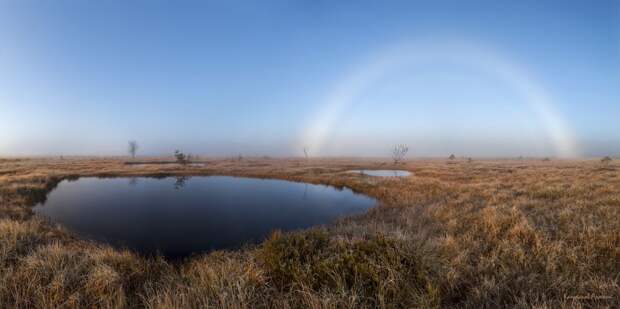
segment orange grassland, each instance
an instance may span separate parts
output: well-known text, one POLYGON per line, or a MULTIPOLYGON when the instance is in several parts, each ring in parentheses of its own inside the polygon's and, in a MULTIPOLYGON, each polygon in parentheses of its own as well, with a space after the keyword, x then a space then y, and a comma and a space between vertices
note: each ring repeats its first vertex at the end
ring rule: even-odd
MULTIPOLYGON (((386 159, 289 159, 245 158, 241 160, 209 159, 206 166, 157 165, 133 166, 125 164, 126 158, 0 158, 0 307, 54 308, 59 307, 114 307, 185 308, 190 307, 269 308, 452 307, 516 307, 530 308, 620 307, 620 165, 616 162, 552 160, 412 160, 396 167, 386 159), (284 179, 346 187, 379 199, 379 205, 366 214, 342 219, 330 225, 292 233, 275 233, 263 243, 234 251, 219 251, 173 262, 160 257, 145 257, 81 239, 76 235, 33 214, 32 207, 63 179, 85 176, 115 177, 143 176, 210 175, 214 174, 284 179), (397 168, 411 170, 414 175, 404 178, 375 178, 345 171, 359 168, 397 168)), ((155 162, 163 158, 143 158, 155 162)))

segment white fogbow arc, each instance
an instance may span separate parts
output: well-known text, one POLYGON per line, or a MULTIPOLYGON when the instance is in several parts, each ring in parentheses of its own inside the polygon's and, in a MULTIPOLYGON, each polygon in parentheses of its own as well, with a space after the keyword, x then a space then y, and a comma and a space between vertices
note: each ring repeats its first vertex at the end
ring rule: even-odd
POLYGON ((479 44, 456 42, 441 42, 443 43, 419 44, 407 43, 395 45, 382 51, 360 66, 360 70, 354 72, 338 83, 334 90, 325 97, 321 110, 313 117, 303 133, 301 140, 302 145, 309 147, 315 153, 320 153, 334 126, 347 110, 353 106, 357 97, 381 78, 399 68, 427 63, 431 61, 449 61, 472 67, 494 76, 511 87, 523 97, 525 102, 543 124, 547 135, 551 142, 556 156, 567 158, 579 156, 578 146, 572 132, 563 118, 555 108, 551 97, 543 87, 539 84, 521 67, 499 56, 489 48, 484 48, 479 44))

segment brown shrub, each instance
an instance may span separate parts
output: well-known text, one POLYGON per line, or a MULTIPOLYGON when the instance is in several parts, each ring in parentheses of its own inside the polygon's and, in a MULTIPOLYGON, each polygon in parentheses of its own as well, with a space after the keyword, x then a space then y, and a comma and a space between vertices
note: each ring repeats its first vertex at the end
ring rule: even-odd
POLYGON ((301 289, 321 294, 327 291, 338 291, 343 294, 353 294, 359 296, 358 305, 365 306, 380 306, 388 304, 399 304, 409 306, 419 305, 422 300, 426 305, 437 304, 438 292, 431 282, 427 273, 415 253, 402 243, 379 235, 369 239, 355 241, 331 240, 329 234, 323 230, 313 230, 301 233, 287 234, 276 233, 264 243, 257 255, 265 268, 268 278, 281 290, 287 291, 301 289))

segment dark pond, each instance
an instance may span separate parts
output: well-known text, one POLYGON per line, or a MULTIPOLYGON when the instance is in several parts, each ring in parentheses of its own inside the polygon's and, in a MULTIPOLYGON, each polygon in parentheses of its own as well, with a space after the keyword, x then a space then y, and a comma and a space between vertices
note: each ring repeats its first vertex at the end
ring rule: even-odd
POLYGON ((388 177, 403 177, 410 176, 412 173, 408 171, 404 170, 353 170, 348 172, 358 173, 369 176, 388 177))
POLYGON ((220 249, 235 248, 247 243, 260 242, 274 230, 293 230, 328 223, 341 216, 361 213, 375 205, 376 201, 369 197, 354 193, 348 189, 339 190, 333 187, 276 180, 268 180, 220 176, 154 179, 152 178, 82 178, 75 181, 63 181, 48 196, 45 202, 36 206, 35 211, 85 237, 108 243, 116 247, 126 247, 144 254, 160 253, 170 258, 180 258, 196 253, 220 249))

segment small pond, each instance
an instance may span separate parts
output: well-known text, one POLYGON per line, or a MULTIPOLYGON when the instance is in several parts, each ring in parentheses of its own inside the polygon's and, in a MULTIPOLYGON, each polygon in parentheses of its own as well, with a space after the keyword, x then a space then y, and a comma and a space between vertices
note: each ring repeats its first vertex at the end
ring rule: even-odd
MULTIPOLYGON (((126 163, 126 165, 128 165, 132 167, 147 167, 168 166, 179 167, 183 167, 184 165, 181 164, 176 162, 155 162, 151 163, 126 163)), ((199 167, 203 167, 207 166, 207 163, 189 163, 185 165, 186 166, 199 167)))
POLYGON ((158 253, 172 259, 185 257, 192 254, 220 249, 234 249, 246 244, 259 242, 275 230, 295 230, 331 222, 338 217, 362 213, 376 204, 376 200, 345 188, 341 190, 333 187, 283 181, 220 176, 205 176, 201 177, 143 178, 83 178, 73 181, 64 180, 49 194, 45 202, 39 204, 34 208, 36 213, 45 216, 84 237, 108 243, 118 248, 129 248, 146 255, 158 253))
POLYGON ((404 170, 352 170, 348 172, 354 173, 358 173, 363 175, 381 177, 406 177, 411 175, 412 173, 408 171, 404 170))

